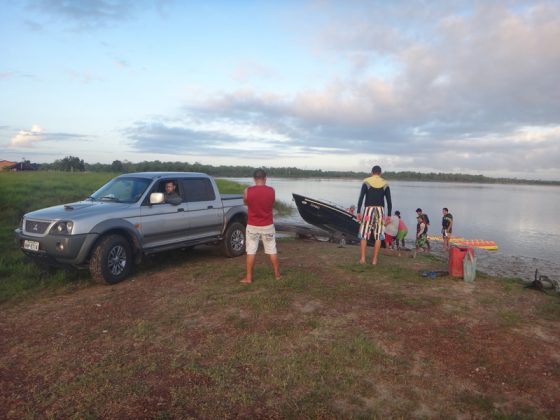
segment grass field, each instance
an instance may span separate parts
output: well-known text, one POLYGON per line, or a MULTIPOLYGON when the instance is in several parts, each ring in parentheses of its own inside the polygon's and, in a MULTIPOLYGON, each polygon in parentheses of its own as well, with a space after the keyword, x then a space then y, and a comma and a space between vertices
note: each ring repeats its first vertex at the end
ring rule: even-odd
MULTIPOLYGON (((28 172, 0 172, 0 302, 26 295, 40 289, 49 289, 63 287, 74 287, 88 283, 90 279, 88 271, 62 270, 53 270, 38 267, 30 262, 16 246, 13 231, 19 224, 23 215, 28 212, 42 208, 71 202, 85 198, 117 174, 109 173, 28 172)), ((242 193, 244 186, 227 180, 216 179, 221 193, 242 193)), ((287 206, 282 203, 276 203, 276 209, 280 212, 287 211, 287 206)))
POLYGON ((240 285, 245 258, 225 259, 216 248, 202 247, 186 252, 168 252, 147 259, 133 277, 115 286, 92 284, 76 289, 37 294, 21 302, 3 304, 0 319, 0 418, 453 418, 536 419, 557 417, 560 400, 560 307, 558 298, 522 288, 517 282, 480 275, 472 285, 447 277, 426 280, 418 272, 442 269, 445 263, 426 254, 413 259, 382 255, 377 267, 357 265, 358 247, 339 248, 334 244, 285 238, 278 245, 283 280, 275 282, 264 254, 258 253, 254 285, 240 285))

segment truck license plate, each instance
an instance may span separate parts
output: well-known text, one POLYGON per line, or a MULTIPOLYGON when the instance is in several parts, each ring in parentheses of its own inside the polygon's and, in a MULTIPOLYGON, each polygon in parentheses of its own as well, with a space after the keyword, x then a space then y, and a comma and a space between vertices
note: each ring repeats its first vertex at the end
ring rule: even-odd
POLYGON ((36 241, 24 240, 23 248, 27 250, 35 251, 39 251, 39 242, 36 241))

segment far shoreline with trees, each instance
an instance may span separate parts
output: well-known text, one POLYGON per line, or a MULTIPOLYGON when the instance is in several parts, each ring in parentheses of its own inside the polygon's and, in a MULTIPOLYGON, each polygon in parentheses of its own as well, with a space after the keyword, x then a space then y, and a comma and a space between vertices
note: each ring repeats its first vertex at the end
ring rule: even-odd
MULTIPOLYGON (((119 173, 156 171, 201 172, 217 177, 251 177, 254 169, 252 166, 243 166, 223 165, 217 166, 198 163, 178 162, 146 161, 135 163, 127 161, 116 160, 109 164, 98 163, 90 164, 77 157, 68 156, 50 163, 33 164, 35 170, 79 172, 108 172, 119 173)), ((434 172, 426 173, 410 171, 393 172, 384 170, 383 176, 389 180, 412 181, 449 182, 496 184, 548 185, 555 186, 560 185, 560 181, 544 180, 535 180, 499 177, 499 178, 467 174, 434 172)), ((265 167, 264 167, 269 177, 294 178, 337 178, 362 179, 370 174, 365 172, 345 171, 326 171, 319 169, 301 169, 293 167, 265 167)))

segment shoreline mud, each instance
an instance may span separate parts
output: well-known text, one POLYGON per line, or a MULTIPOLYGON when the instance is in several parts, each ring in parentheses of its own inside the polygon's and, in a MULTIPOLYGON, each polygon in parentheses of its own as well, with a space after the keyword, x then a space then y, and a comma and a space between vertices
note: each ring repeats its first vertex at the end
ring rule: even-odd
MULTIPOLYGON (((495 251, 475 248, 475 254, 477 261, 477 271, 493 276, 508 278, 519 278, 526 282, 531 282, 534 278, 535 270, 549 277, 560 281, 560 262, 539 258, 527 256, 518 256, 508 255, 499 250, 495 251)), ((280 234, 289 236, 298 235, 298 232, 321 241, 328 240, 328 233, 304 222, 295 222, 291 218, 279 218, 277 225, 280 234)), ((447 253, 440 241, 431 241, 431 253, 443 259, 447 259, 447 253)), ((413 247, 413 239, 407 238, 406 243, 408 247, 413 247)))

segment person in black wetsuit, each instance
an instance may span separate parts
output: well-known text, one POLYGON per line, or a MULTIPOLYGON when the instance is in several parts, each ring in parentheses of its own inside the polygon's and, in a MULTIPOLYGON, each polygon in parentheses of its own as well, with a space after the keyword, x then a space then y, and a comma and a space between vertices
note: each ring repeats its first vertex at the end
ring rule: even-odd
POLYGON ((452 214, 449 212, 448 208, 443 208, 442 211, 443 215, 442 220, 442 231, 443 245, 445 249, 449 249, 449 242, 452 234, 453 218, 452 214))
POLYGON ((392 206, 390 190, 388 183, 381 177, 381 167, 376 165, 372 168, 371 177, 364 179, 360 193, 357 209, 357 217, 360 222, 359 236, 360 238, 360 263, 365 265, 367 242, 370 238, 374 240, 374 252, 372 262, 373 265, 377 264, 378 255, 383 234, 383 224, 385 201, 387 205, 387 214, 391 217, 392 206), (362 215, 362 203, 365 207, 362 215))

